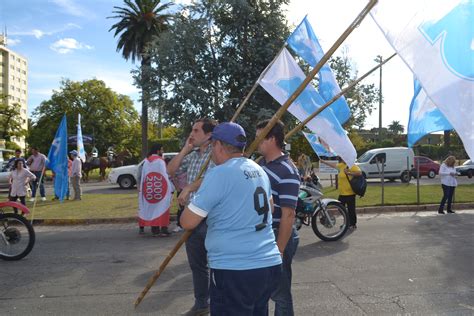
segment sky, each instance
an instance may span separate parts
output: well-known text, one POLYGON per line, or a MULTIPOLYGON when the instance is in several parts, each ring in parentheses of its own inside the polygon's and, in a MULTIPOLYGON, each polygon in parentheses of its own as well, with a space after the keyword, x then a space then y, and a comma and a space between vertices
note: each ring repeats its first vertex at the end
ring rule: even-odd
MULTIPOLYGON (((117 40, 109 30, 115 20, 106 18, 112 15, 113 6, 122 6, 122 0, 0 0, 0 28, 7 27, 8 39, 8 47, 28 59, 29 73, 29 86, 28 105, 30 114, 44 100, 49 99, 53 90, 58 89, 62 78, 80 81, 95 78, 102 80, 115 91, 130 96, 138 111, 140 107, 138 89, 134 86, 130 71, 138 66, 123 59, 120 53, 116 51, 117 40)), ((291 0, 287 10, 288 22, 295 27, 306 14, 324 50, 328 50, 368 2, 359 0, 333 0, 329 1, 315 0, 291 0)), ((409 106, 413 93, 413 81, 411 73, 398 56, 383 66, 383 127, 396 120, 407 127, 409 106)), ((361 75, 375 65, 374 58, 379 54, 385 58, 395 53, 369 15, 335 53, 340 56, 345 50, 361 75)), ((378 106, 366 122, 366 128, 378 127, 378 106)), ((379 74, 376 72, 363 82, 374 83, 378 86, 379 74)), ((190 0, 176 1, 182 3, 190 0)))

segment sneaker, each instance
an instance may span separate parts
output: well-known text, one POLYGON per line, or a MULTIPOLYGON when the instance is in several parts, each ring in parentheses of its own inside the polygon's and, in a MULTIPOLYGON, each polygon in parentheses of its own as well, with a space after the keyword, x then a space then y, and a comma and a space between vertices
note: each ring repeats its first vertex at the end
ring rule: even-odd
POLYGON ((41 197, 41 201, 46 201, 46 197, 41 197))
POLYGON ((178 233, 184 230, 179 226, 177 226, 171 231, 174 233, 178 233))
POLYGON ((203 308, 196 308, 194 307, 189 310, 189 311, 182 315, 187 316, 200 316, 209 315, 209 307, 203 308))
POLYGON ((35 198, 30 198, 29 200, 30 202, 34 202, 35 200, 35 198))
POLYGON ((443 210, 438 210, 438 214, 445 214, 443 210))
POLYGON ((454 214, 455 212, 451 210, 448 210, 447 213, 454 214))

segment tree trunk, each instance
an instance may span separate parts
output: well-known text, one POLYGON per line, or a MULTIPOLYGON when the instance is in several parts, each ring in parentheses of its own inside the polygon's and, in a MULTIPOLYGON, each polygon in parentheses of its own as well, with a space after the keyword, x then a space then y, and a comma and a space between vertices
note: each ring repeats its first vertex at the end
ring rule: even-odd
POLYGON ((141 154, 143 160, 147 157, 148 149, 148 108, 150 97, 149 77, 149 73, 151 65, 151 61, 149 57, 143 56, 141 63, 141 69, 142 91, 142 102, 141 125, 141 132, 142 130, 141 140, 142 144, 141 149, 141 154))
POLYGON ((444 144, 445 148, 449 150, 451 143, 450 135, 450 131, 448 130, 449 131, 444 131, 444 144))

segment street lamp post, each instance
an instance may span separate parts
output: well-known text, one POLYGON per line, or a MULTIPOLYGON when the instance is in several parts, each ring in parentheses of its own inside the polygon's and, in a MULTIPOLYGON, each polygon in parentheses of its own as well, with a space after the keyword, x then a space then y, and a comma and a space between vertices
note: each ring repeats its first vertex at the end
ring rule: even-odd
MULTIPOLYGON (((379 71, 379 124, 378 137, 380 143, 382 140, 382 101, 383 103, 382 96, 382 66, 380 66, 379 71)), ((375 59, 375 61, 381 64, 383 61, 383 59, 381 55, 378 55, 375 59)))

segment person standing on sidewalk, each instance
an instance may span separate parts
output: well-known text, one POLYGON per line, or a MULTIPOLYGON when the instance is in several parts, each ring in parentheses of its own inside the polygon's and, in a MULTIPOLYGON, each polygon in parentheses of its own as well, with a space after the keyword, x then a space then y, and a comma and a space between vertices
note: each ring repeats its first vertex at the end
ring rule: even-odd
MULTIPOLYGON (((179 154, 170 161, 167 167, 168 173, 172 178, 180 168, 180 172, 186 172, 187 176, 187 184, 183 189, 178 198, 179 203, 183 205, 187 205, 194 192, 198 189, 201 182, 196 180, 201 169, 210 156, 211 152, 210 138, 217 123, 216 121, 208 118, 203 118, 196 121, 193 126, 190 134, 179 154)), ((197 315, 204 315, 209 313, 209 272, 207 256, 207 251, 205 247, 205 241, 207 230, 207 226, 206 221, 202 221, 193 231, 186 243, 186 251, 193 278, 195 303, 186 315, 190 316, 197 315)), ((208 169, 216 165, 211 162, 208 169)))
POLYGON ((246 137, 243 128, 235 123, 221 123, 212 132, 212 159, 217 165, 206 174, 201 186, 182 215, 181 222, 183 228, 190 230, 196 227, 207 217, 208 229, 205 243, 208 254, 211 271, 210 300, 210 315, 240 316, 249 315, 268 315, 268 302, 271 294, 277 286, 281 273, 281 258, 271 226, 272 216, 271 186, 268 177, 259 165, 243 156, 243 150, 246 144, 246 137))
POLYGON ((72 161, 71 174, 71 179, 72 185, 74 192, 74 200, 81 200, 82 196, 82 191, 80 182, 82 177, 82 162, 80 158, 78 156, 78 151, 74 150, 70 152, 70 153, 73 159, 72 161))
MULTIPOLYGON (((26 191, 26 184, 31 180, 36 180, 36 176, 26 168, 24 168, 24 161, 18 158, 16 161, 14 170, 10 172, 9 182, 10 186, 9 195, 9 201, 16 201, 20 199, 21 204, 26 205, 25 201, 26 191)), ((18 211, 15 207, 13 212, 17 213, 18 211)))
MULTIPOLYGON (((260 163, 270 180, 274 205, 273 224, 272 224, 278 248, 283 258, 282 269, 282 275, 277 288, 270 296, 275 303, 275 315, 294 315, 293 301, 291 292, 292 272, 291 264, 299 243, 299 237, 294 223, 300 183, 300 177, 296 167, 287 154, 283 153, 284 145, 285 125, 279 120, 260 143, 257 150, 262 154, 264 159, 260 163)), ((265 120, 257 124, 256 136, 258 137, 270 120, 265 120)))
POLYGON ((353 229, 357 228, 356 201, 356 195, 351 186, 349 181, 355 176, 362 176, 362 172, 358 166, 354 164, 350 169, 347 165, 339 156, 338 158, 338 163, 326 161, 320 159, 320 163, 323 163, 333 168, 338 170, 338 176, 337 176, 339 195, 338 200, 347 208, 349 217, 349 228, 353 229))
POLYGON ((27 163, 31 172, 36 176, 36 180, 31 183, 32 195, 30 202, 34 202, 35 200, 38 186, 39 184, 40 193, 41 197, 41 201, 46 201, 45 191, 44 184, 44 176, 43 174, 45 169, 46 157, 44 154, 40 153, 37 147, 32 147, 31 152, 32 150, 32 155, 28 158, 27 163))
POLYGON ((455 189, 457 185, 456 175, 456 171, 454 166, 456 159, 454 156, 449 156, 442 164, 439 170, 440 179, 443 191, 443 195, 438 211, 439 214, 444 214, 444 206, 447 201, 447 213, 455 213, 452 210, 452 201, 455 189))

